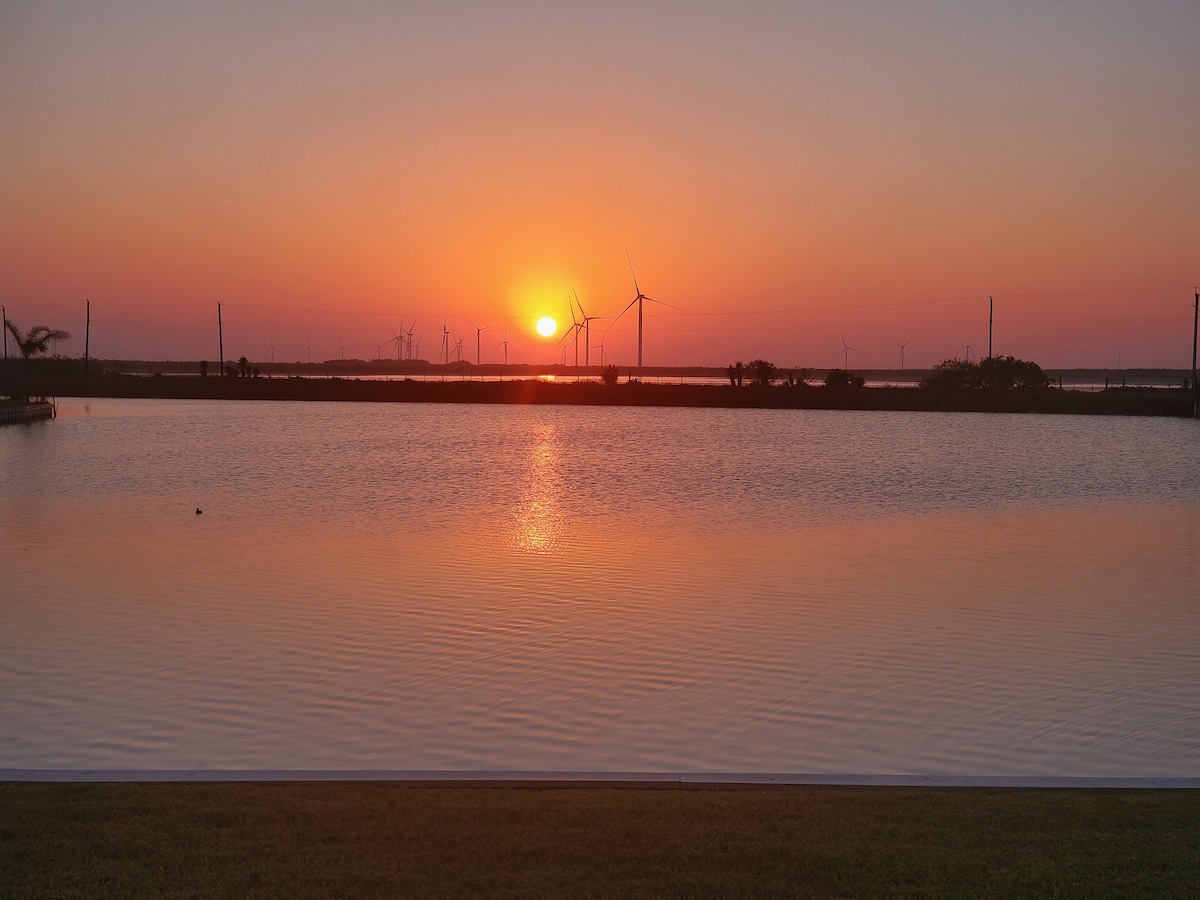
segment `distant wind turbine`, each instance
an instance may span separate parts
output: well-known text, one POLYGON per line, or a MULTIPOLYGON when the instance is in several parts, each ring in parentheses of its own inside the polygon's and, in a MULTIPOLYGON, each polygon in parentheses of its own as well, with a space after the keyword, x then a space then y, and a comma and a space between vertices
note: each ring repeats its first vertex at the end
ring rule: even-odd
POLYGON ((395 343, 396 347, 396 360, 401 362, 403 351, 403 337, 404 333, 403 324, 403 315, 400 322, 399 330, 388 328, 392 335, 392 340, 386 343, 395 343))
POLYGON ((269 349, 270 359, 271 363, 274 364, 275 360, 276 349, 273 344, 273 337, 269 341, 270 345, 269 349))
POLYGON ((900 349, 900 367, 902 371, 905 369, 905 349, 907 344, 911 342, 911 339, 903 343, 898 343, 897 345, 900 349))
POLYGON ((582 322, 582 329, 584 333, 585 341, 585 366, 590 366, 590 322, 594 321, 607 319, 607 317, 599 316, 588 316, 579 300, 577 292, 573 290, 575 304, 579 306, 582 322))
POLYGON ((504 349, 504 364, 506 368, 508 364, 508 344, 509 344, 507 336, 507 324, 504 330, 504 338, 501 344, 504 349))
POLYGON ((477 331, 477 355, 476 366, 480 366, 481 354, 481 334, 483 330, 487 330, 494 327, 497 327, 497 324, 481 327, 476 325, 469 319, 467 319, 468 323, 477 331))
POLYGON ((846 343, 844 333, 842 335, 842 341, 843 347, 842 354, 844 357, 844 362, 843 367, 845 370, 849 370, 848 355, 851 350, 857 350, 857 348, 850 347, 846 343))
POLYGON ((643 294, 638 284, 628 249, 626 248, 627 259, 635 287, 636 296, 613 321, 605 332, 605 336, 611 330, 627 311, 636 303, 638 307, 638 357, 637 364, 640 372, 643 362, 643 302, 648 301, 674 309, 679 310, 679 308, 647 296, 643 294))
POLYGON ((444 364, 448 366, 449 360, 449 339, 450 335, 445 318, 443 322, 442 347, 444 354, 444 364))
POLYGON ((306 346, 305 351, 307 355, 307 360, 308 364, 311 364, 311 342, 310 338, 306 338, 306 346))
POLYGON ((579 333, 583 329, 583 325, 576 319, 573 304, 570 295, 568 295, 569 308, 572 320, 572 325, 563 334, 558 342, 564 351, 563 361, 565 366, 565 345, 569 340, 573 341, 575 358, 574 363, 575 367, 578 368, 579 333))

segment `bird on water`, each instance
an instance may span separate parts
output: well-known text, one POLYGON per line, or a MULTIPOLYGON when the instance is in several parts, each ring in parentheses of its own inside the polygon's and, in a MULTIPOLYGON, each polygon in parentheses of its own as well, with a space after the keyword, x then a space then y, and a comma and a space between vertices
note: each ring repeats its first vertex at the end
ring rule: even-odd
POLYGON ((203 512, 201 508, 197 507, 195 511, 196 516, 202 515, 203 512))

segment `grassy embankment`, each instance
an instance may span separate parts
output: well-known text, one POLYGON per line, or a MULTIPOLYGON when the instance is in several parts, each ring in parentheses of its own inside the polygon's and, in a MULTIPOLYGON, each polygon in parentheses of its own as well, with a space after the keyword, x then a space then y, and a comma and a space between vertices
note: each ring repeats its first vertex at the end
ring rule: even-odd
POLYGON ((0 788, 0 897, 370 897, 393 896, 647 897, 1195 897, 1200 889, 1200 792, 1179 790, 1127 791, 841 788, 745 789, 548 789, 416 787, 393 784, 3 784, 0 788))
POLYGON ((819 387, 768 387, 648 383, 607 386, 594 382, 543 382, 532 380, 497 382, 461 381, 377 381, 336 378, 235 378, 187 376, 139 376, 107 375, 87 377, 43 377, 40 383, 46 395, 57 396, 318 401, 409 402, 639 406, 997 412, 1120 415, 1189 416, 1192 408, 1190 394, 1180 389, 1137 389, 1090 392, 1048 390, 994 393, 979 390, 950 392, 888 387, 835 390, 819 387))

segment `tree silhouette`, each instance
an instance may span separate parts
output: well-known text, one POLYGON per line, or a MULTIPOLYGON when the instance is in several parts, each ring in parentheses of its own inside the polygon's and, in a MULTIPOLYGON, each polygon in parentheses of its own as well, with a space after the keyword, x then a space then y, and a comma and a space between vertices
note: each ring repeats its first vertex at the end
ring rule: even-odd
POLYGON ((825 387, 833 389, 862 388, 865 384, 865 380, 862 375, 839 368, 835 368, 829 371, 824 381, 825 387))
POLYGON ((948 359, 935 366, 932 372, 922 382, 922 387, 935 390, 953 390, 984 389, 994 391, 1029 390, 1047 390, 1050 385, 1049 376, 1035 363, 1006 356, 986 358, 978 363, 955 358, 948 359))
POLYGON ((4 327, 12 336, 23 359, 27 360, 34 357, 44 355, 48 350, 51 342, 69 339, 70 335, 67 331, 59 329, 52 329, 44 325, 37 325, 24 332, 14 323, 6 318, 4 322, 4 327))
POLYGON ((777 376, 778 371, 776 366, 772 363, 760 358, 751 361, 748 365, 748 369, 752 380, 761 387, 768 387, 777 376))
POLYGON ((23 374, 11 396, 19 402, 27 402, 31 394, 29 387, 29 361, 33 358, 46 354, 52 342, 70 338, 69 333, 64 330, 50 328, 44 325, 38 325, 24 331, 5 317, 3 333, 7 342, 7 335, 11 334, 21 355, 23 374))
POLYGON ((606 385, 613 386, 617 384, 619 376, 618 366, 610 364, 603 369, 601 373, 601 382, 606 385))

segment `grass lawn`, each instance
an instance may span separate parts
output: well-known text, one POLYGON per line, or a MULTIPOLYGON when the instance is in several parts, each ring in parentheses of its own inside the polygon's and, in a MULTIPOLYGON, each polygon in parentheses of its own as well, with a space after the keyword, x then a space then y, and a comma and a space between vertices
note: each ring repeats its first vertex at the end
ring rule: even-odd
POLYGON ((0 784, 0 898, 501 896, 506 897, 1200 897, 1200 791, 923 789, 814 787, 722 790, 718 789, 429 787, 379 783, 195 784, 0 784))

